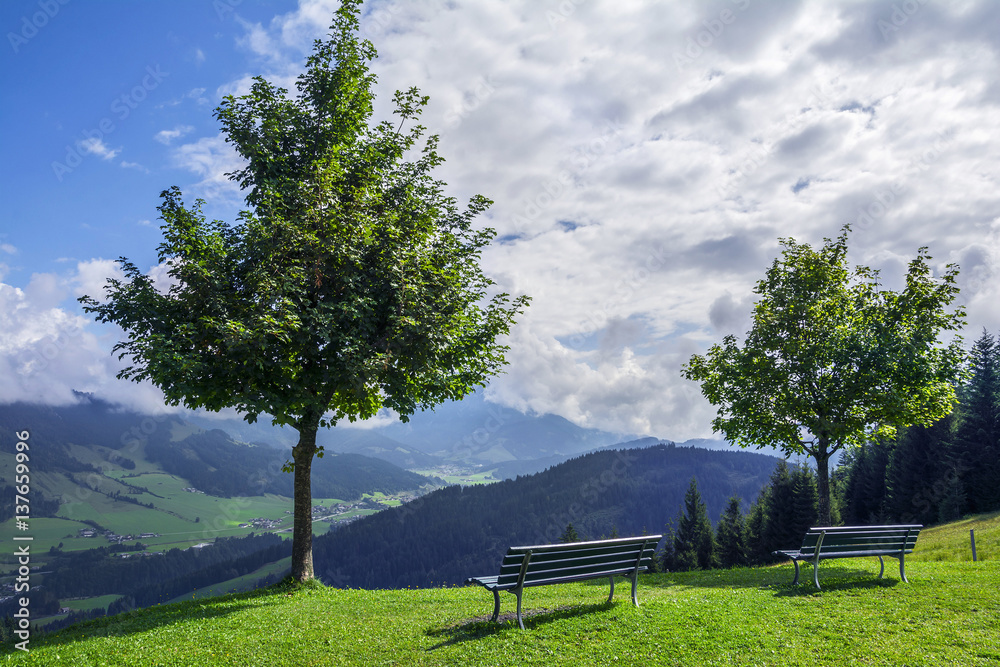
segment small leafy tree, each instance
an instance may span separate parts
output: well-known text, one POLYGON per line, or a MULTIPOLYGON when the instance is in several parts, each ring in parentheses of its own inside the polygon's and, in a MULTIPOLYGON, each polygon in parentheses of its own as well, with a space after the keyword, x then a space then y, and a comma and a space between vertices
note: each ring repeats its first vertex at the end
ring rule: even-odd
POLYGON ((130 337, 114 347, 130 363, 118 377, 157 384, 170 404, 213 410, 234 407, 251 423, 264 414, 300 433, 287 468, 294 470, 293 577, 301 582, 313 578, 310 474, 318 428, 374 416, 382 407, 395 410, 405 422, 414 411, 463 397, 502 369, 507 348, 499 342, 528 301, 497 293, 479 267, 480 253, 496 233, 472 223, 492 202, 477 194, 463 212, 431 173, 444 160, 437 154, 437 135, 420 142, 425 128, 416 123, 427 100, 415 88, 394 94, 395 120, 371 124, 374 79, 367 66, 377 55, 372 44, 357 38, 361 0, 343 0, 326 41, 317 40, 294 97, 258 76, 247 96, 227 97, 216 112, 228 140, 247 163, 229 176, 245 190, 248 207, 234 225, 204 219, 200 201, 187 208, 177 187, 163 192, 160 257, 174 283, 164 294, 126 258, 120 260, 126 279, 109 281, 104 303, 85 295, 80 301, 99 321, 119 324, 130 337))
POLYGON ((946 310, 958 293, 956 264, 949 264, 942 278, 933 278, 926 247, 909 264, 904 290, 896 292, 882 288, 878 272, 862 266, 850 271, 847 265, 848 226, 839 237, 818 250, 789 238, 781 240, 784 250, 754 289, 760 297, 754 307, 753 324, 742 346, 732 334, 702 355, 694 355, 681 371, 685 378, 701 383, 702 393, 719 409, 712 427, 738 446, 778 447, 787 455, 807 453, 816 461, 821 524, 832 523, 828 462, 836 451, 876 436, 891 436, 896 428, 912 424, 929 425, 951 411, 955 400, 954 386, 961 373, 963 354, 960 337, 944 346, 937 341, 941 331, 958 331, 964 322, 964 309, 946 310))

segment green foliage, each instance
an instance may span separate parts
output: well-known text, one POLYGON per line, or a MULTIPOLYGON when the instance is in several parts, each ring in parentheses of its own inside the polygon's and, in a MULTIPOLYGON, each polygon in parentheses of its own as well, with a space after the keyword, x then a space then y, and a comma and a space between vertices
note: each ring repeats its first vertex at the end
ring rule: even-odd
POLYGON ((817 461, 821 522, 831 522, 828 462, 831 454, 846 446, 855 446, 876 435, 891 436, 897 426, 932 423, 952 410, 963 355, 959 337, 944 346, 937 341, 941 332, 960 330, 964 320, 964 309, 946 310, 958 294, 956 265, 949 265, 941 278, 933 277, 926 248, 921 248, 909 265, 904 290, 895 292, 882 288, 878 272, 865 267, 848 269, 846 225, 841 235, 817 250, 791 239, 781 239, 784 250, 754 290, 761 297, 754 306, 753 325, 741 347, 732 334, 703 355, 694 355, 681 372, 687 379, 701 382, 702 393, 719 409, 712 428, 740 446, 778 446, 789 455, 807 453, 817 461))
POLYGON ((790 467, 782 460, 777 466, 749 512, 746 522, 749 561, 753 564, 775 563, 776 558, 773 552, 779 549, 790 549, 799 546, 806 531, 818 523, 818 497, 814 472, 806 466, 790 467))
POLYGON ((692 478, 684 500, 684 505, 677 521, 677 526, 673 541, 673 549, 672 570, 683 571, 698 569, 712 569, 716 563, 716 545, 711 523, 704 503, 699 492, 696 479, 692 478))
POLYGON ((498 342, 527 304, 527 298, 494 293, 494 283, 479 270, 480 255, 496 231, 472 225, 492 202, 477 194, 463 211, 431 174, 442 162, 436 134, 423 140, 424 127, 417 122, 428 100, 414 88, 394 94, 394 120, 371 124, 374 76, 367 67, 377 54, 372 43, 357 39, 361 0, 343 0, 326 41, 317 40, 294 96, 257 76, 248 95, 226 97, 216 112, 226 138, 247 164, 229 175, 245 190, 248 206, 234 225, 204 219, 201 200, 188 208, 176 186, 162 193, 163 240, 158 255, 173 282, 164 293, 128 259, 119 260, 126 279, 108 281, 104 303, 85 295, 80 302, 102 322, 116 323, 130 336, 114 348, 129 363, 118 377, 155 383, 171 404, 213 410, 234 407, 252 423, 262 414, 299 430, 300 440, 293 453, 296 478, 293 571, 300 580, 312 577, 309 519, 309 474, 318 427, 372 417, 382 408, 394 409, 404 421, 417 410, 463 397, 503 369, 507 347, 498 342))
POLYGON ((745 521, 740 507, 741 498, 733 496, 730 500, 716 528, 716 539, 718 563, 723 568, 741 567, 749 564, 746 528, 745 521))
POLYGON ((577 532, 570 522, 558 540, 562 543, 568 543, 581 541, 581 539, 577 532))
POLYGON ((900 430, 895 438, 870 442, 845 457, 840 469, 845 480, 845 520, 851 523, 867 523, 891 521, 930 524, 949 521, 970 513, 1000 509, 1000 456, 997 440, 1000 430, 1000 351, 993 336, 985 331, 975 343, 969 356, 966 381, 958 386, 958 407, 954 412, 928 426, 916 425, 900 430))
POLYGON ((982 336, 974 343, 969 360, 969 381, 962 387, 958 421, 955 433, 953 450, 957 465, 961 472, 962 485, 966 496, 963 512, 980 512, 1000 509, 1000 347, 994 337, 984 330, 982 336))

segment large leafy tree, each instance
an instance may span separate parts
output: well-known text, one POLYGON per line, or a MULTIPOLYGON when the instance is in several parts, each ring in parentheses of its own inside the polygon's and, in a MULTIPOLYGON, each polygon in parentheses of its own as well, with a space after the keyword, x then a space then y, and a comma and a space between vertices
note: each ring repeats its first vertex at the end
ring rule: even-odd
POLYGON ((829 460, 839 449, 862 443, 866 438, 892 435, 896 428, 912 424, 929 425, 952 410, 963 354, 959 337, 944 345, 937 340, 943 331, 958 331, 964 323, 964 309, 948 310, 958 291, 955 281, 959 268, 951 263, 940 278, 933 277, 926 247, 909 264, 904 288, 897 292, 882 288, 878 272, 865 267, 849 268, 847 262, 848 226, 818 249, 782 238, 783 251, 754 290, 760 297, 754 307, 753 324, 742 345, 731 334, 704 355, 694 355, 681 371, 685 378, 700 382, 703 394, 719 409, 712 428, 739 446, 777 446, 788 455, 806 453, 816 460, 820 522, 831 523, 829 460))
POLYGON ((177 187, 162 193, 163 240, 158 253, 174 283, 163 293, 125 257, 120 260, 126 279, 109 281, 103 302, 87 296, 80 299, 99 321, 118 323, 129 336, 114 347, 130 364, 118 376, 159 386, 170 403, 211 410, 235 407, 251 422, 263 415, 300 433, 288 466, 294 469, 294 515, 292 575, 301 582, 313 577, 310 472, 319 428, 373 416, 382 408, 394 409, 404 421, 417 410, 461 398, 502 369, 506 347, 499 342, 528 301, 497 292, 479 267, 480 253, 495 235, 492 229, 474 227, 474 221, 492 202, 476 195, 462 211, 431 173, 441 163, 435 135, 422 140, 425 128, 416 123, 427 100, 415 89, 395 93, 395 119, 372 123, 375 76, 368 69, 377 52, 370 42, 357 39, 361 0, 343 0, 325 41, 317 40, 293 95, 257 76, 248 95, 227 97, 216 112, 228 141, 245 160, 245 166, 229 175, 245 190, 248 207, 233 225, 204 219, 201 201, 186 207, 177 187))

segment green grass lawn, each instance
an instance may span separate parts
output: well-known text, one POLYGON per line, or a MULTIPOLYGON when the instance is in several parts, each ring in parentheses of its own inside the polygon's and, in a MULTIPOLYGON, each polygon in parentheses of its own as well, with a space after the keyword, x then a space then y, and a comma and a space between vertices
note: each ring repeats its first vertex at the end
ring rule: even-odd
POLYGON ((619 584, 614 604, 606 605, 607 582, 590 582, 528 589, 524 596, 527 631, 520 631, 513 620, 514 596, 504 593, 501 624, 488 623, 493 596, 479 587, 383 591, 272 588, 261 591, 162 606, 78 625, 60 633, 32 638, 28 655, 6 647, 0 665, 176 666, 453 665, 1000 665, 1000 564, 996 562, 912 562, 907 565, 908 585, 891 576, 879 581, 876 558, 825 562, 821 567, 822 592, 807 584, 791 587, 792 566, 643 576, 639 589, 640 608, 628 602, 628 586, 619 584))

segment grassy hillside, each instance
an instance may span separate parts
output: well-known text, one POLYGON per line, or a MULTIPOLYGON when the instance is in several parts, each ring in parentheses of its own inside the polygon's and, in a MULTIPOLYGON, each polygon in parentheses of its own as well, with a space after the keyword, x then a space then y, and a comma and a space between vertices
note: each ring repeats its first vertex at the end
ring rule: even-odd
POLYGON ((956 522, 924 529, 918 539, 918 547, 910 558, 914 560, 937 561, 972 561, 970 533, 970 529, 975 531, 977 558, 981 560, 1000 560, 1000 512, 973 516, 956 522))
MULTIPOLYGON (((605 605, 607 582, 592 582, 528 589, 524 597, 527 631, 520 631, 513 620, 514 596, 502 596, 502 624, 488 623, 493 597, 479 587, 384 591, 270 588, 266 590, 161 606, 79 625, 62 632, 33 638, 28 655, 5 646, 0 665, 186 666, 191 665, 575 665, 579 664, 746 665, 997 665, 1000 658, 1000 561, 920 561, 920 545, 907 567, 908 585, 891 576, 877 580, 878 564, 874 558, 825 562, 821 567, 822 592, 807 584, 791 587, 792 566, 650 575, 640 578, 638 610, 628 602, 628 586, 619 586, 614 604, 605 605)), ((930 532, 929 545, 948 542, 948 526, 930 532)), ((954 524, 950 534, 962 535, 962 524, 954 524)))
POLYGON ((996 560, 983 563, 914 563, 908 568, 909 586, 891 578, 878 582, 872 561, 824 564, 821 593, 808 586, 790 587, 791 566, 715 572, 654 575, 641 578, 638 610, 628 602, 627 587, 620 587, 613 605, 605 605, 606 583, 585 583, 529 589, 525 594, 526 632, 510 620, 514 596, 504 595, 502 625, 488 623, 493 598, 479 587, 390 591, 277 589, 163 606, 84 624, 31 642, 31 652, 0 655, 2 665, 256 666, 289 665, 551 665, 555 664, 772 665, 996 665, 1000 659, 1000 567, 996 560))

